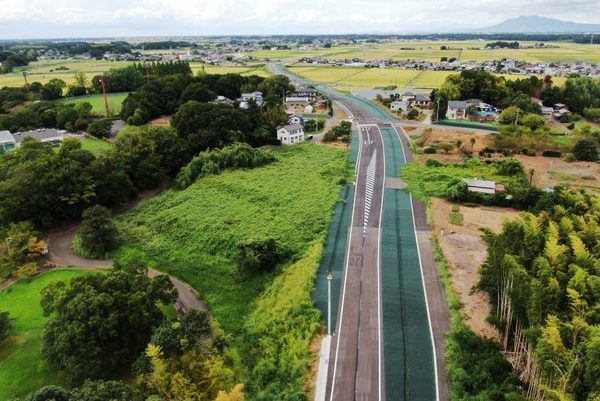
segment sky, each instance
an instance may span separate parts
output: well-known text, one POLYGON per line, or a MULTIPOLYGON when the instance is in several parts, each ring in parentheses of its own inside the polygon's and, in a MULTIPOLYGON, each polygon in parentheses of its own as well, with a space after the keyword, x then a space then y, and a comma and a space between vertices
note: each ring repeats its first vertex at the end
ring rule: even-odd
POLYGON ((537 15, 584 23, 600 23, 600 1, 595 0, 322 0, 70 0, 0 0, 0 39, 123 37, 146 37, 224 35, 314 34, 381 33, 446 32, 489 26, 520 15, 537 15))

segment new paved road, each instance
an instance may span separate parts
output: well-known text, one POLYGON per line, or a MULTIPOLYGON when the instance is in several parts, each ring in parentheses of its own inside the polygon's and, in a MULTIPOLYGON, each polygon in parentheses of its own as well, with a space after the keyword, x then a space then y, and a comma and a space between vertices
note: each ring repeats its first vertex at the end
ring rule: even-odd
MULTIPOLYGON (((348 230, 347 248, 337 322, 330 351, 326 400, 416 400, 421 401, 448 400, 448 392, 445 374, 444 341, 443 335, 448 327, 448 315, 443 288, 440 284, 430 244, 424 206, 402 191, 403 183, 397 176, 403 163, 412 161, 412 155, 406 156, 401 142, 405 140, 392 126, 394 118, 373 103, 337 92, 327 87, 317 85, 317 89, 327 94, 348 112, 360 134, 360 144, 351 221, 348 230)), ((278 73, 288 75, 294 82, 312 83, 288 73, 280 65, 270 64, 270 68, 278 73)))
POLYGON ((382 344, 382 321, 380 291, 381 285, 379 264, 383 191, 385 182, 383 141, 380 133, 376 126, 360 126, 360 148, 351 221, 349 229, 349 240, 337 328, 333 337, 330 359, 333 363, 328 371, 329 375, 325 399, 336 400, 367 400, 380 399, 383 393, 382 344))

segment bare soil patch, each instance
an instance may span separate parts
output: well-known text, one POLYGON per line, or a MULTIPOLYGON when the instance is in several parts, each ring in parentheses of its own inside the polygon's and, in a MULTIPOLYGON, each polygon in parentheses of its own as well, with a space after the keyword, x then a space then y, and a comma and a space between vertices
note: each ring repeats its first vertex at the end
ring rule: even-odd
MULTIPOLYGON (((449 142, 455 143, 460 140, 465 148, 476 153, 493 144, 493 140, 488 133, 470 132, 460 130, 448 129, 415 127, 415 130, 407 131, 411 137, 418 135, 419 137, 416 141, 416 145, 420 147, 428 147, 438 143, 449 142), (475 143, 471 146, 471 138, 475 138, 475 143)), ((458 153, 458 150, 454 150, 449 153, 454 154, 458 153)))
POLYGON ((561 158, 554 158, 538 156, 536 157, 531 157, 523 155, 514 156, 523 163, 527 173, 531 169, 535 170, 533 177, 532 183, 537 186, 542 187, 553 187, 557 185, 562 185, 586 189, 590 192, 600 193, 600 164, 593 162, 579 162, 567 163, 561 158))
POLYGON ((487 323, 486 319, 491 311, 487 294, 472 290, 479 280, 479 269, 486 257, 487 251, 486 245, 481 238, 480 227, 487 227, 496 232, 501 232, 503 219, 512 219, 518 217, 518 212, 512 209, 492 207, 484 207, 474 208, 459 206, 459 211, 463 216, 463 225, 459 226, 451 223, 450 219, 453 203, 437 198, 432 198, 432 210, 434 225, 434 232, 448 262, 451 274, 451 282, 460 300, 463 304, 462 312, 466 324, 478 335, 499 339, 499 335, 494 327, 487 323))

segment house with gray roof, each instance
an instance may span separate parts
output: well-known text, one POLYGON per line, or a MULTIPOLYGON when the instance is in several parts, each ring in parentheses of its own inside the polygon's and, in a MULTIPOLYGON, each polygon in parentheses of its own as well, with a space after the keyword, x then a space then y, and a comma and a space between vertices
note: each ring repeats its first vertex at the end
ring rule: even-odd
POLYGON ((40 129, 16 133, 12 135, 15 141, 15 147, 19 147, 23 141, 27 138, 32 138, 38 140, 42 142, 60 142, 64 140, 64 135, 66 132, 65 130, 49 129, 42 128, 40 129))
POLYGON ((453 120, 466 119, 466 113, 468 105, 466 101, 449 101, 447 110, 446 115, 447 118, 453 120))
POLYGON ((283 145, 289 145, 305 141, 305 138, 302 124, 289 124, 283 126, 277 127, 277 138, 281 143, 283 145))

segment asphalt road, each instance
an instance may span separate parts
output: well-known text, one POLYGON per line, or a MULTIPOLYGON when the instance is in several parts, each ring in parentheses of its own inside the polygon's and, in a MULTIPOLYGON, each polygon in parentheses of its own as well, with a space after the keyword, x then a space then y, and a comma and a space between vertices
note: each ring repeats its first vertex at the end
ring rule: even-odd
MULTIPOLYGON (((360 144, 353 211, 348 236, 348 242, 338 319, 331 345, 325 400, 384 400, 386 396, 384 377, 391 372, 383 372, 385 351, 382 338, 384 320, 381 313, 381 234, 382 200, 385 187, 384 144, 381 132, 376 126, 393 124, 399 126, 404 125, 373 104, 317 85, 317 89, 326 92, 328 96, 348 112, 350 118, 357 124, 360 135, 360 144), (374 177, 369 177, 369 165, 374 172, 374 177)), ((437 392, 436 399, 448 401, 449 395, 445 369, 445 341, 444 334, 449 328, 449 318, 444 289, 440 282, 430 241, 431 235, 426 216, 426 208, 418 201, 411 199, 415 234, 418 243, 420 266, 424 281, 428 318, 430 326, 420 334, 431 338, 437 370, 435 375, 437 392)), ((306 84, 312 83, 289 73, 279 65, 270 64, 268 68, 277 73, 286 75, 294 81, 306 84)), ((403 143, 406 162, 412 162, 413 156, 408 149, 407 138, 399 133, 399 139, 403 143)), ((405 395, 405 400, 421 400, 417 394, 405 395)), ((420 380, 417 376, 409 380, 420 380)))
POLYGON ((374 126, 360 128, 360 148, 356 181, 356 187, 351 220, 343 286, 337 325, 332 342, 326 394, 326 399, 335 400, 369 400, 378 399, 383 392, 382 365, 382 324, 381 315, 379 255, 384 183, 384 174, 383 143, 380 132, 374 126))

